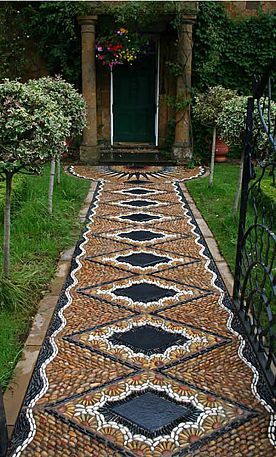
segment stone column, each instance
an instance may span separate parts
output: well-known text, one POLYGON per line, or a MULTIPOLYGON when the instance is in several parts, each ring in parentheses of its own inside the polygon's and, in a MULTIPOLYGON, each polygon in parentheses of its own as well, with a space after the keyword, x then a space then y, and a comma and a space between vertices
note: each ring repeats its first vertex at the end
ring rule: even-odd
MULTIPOLYGON (((192 47, 193 43, 192 36, 192 29, 195 17, 183 18, 183 22, 179 28, 178 45, 178 58, 177 60, 183 69, 183 73, 177 77, 176 88, 176 96, 181 100, 189 99, 191 90, 192 53, 192 47)), ((176 118, 175 141, 173 147, 173 154, 178 163, 183 163, 189 160, 192 156, 191 132, 190 125, 190 106, 186 106, 188 107, 176 113, 176 118)))
POLYGON ((80 150, 80 157, 82 161, 94 164, 98 163, 97 132, 97 114, 96 91, 96 76, 95 53, 95 25, 98 17, 94 15, 92 16, 84 16, 78 17, 78 21, 81 26, 82 46, 82 92, 87 104, 87 126, 84 130, 82 144, 80 150))

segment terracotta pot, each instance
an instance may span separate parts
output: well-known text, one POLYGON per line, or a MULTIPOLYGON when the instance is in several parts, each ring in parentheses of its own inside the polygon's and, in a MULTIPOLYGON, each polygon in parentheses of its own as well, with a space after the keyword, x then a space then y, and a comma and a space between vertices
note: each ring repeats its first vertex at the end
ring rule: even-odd
POLYGON ((224 143, 221 139, 217 137, 216 139, 215 154, 215 162, 226 162, 227 160, 227 155, 229 150, 229 146, 224 143))

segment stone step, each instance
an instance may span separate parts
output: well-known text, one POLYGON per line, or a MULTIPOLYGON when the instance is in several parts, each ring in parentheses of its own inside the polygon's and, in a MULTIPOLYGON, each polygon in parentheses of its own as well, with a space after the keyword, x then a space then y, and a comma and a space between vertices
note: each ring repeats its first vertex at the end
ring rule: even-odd
POLYGON ((147 164, 168 164, 172 165, 176 163, 171 157, 165 156, 156 148, 155 150, 149 149, 146 150, 138 148, 130 150, 125 148, 114 148, 110 149, 101 151, 100 158, 100 162, 105 164, 114 163, 134 164, 136 163, 149 165, 147 164))

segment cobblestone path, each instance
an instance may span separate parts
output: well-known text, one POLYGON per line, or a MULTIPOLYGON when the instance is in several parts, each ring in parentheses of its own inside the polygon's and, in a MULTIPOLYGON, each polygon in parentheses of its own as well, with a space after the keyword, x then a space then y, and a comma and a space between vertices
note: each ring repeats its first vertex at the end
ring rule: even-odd
POLYGON ((85 232, 76 249, 71 271, 43 346, 15 431, 9 455, 29 457, 152 456, 246 457, 275 455, 275 430, 270 399, 263 380, 254 366, 254 357, 239 335, 240 327, 231 310, 231 302, 178 181, 191 178, 202 171, 180 168, 147 167, 143 169, 111 168, 87 168, 79 166, 70 172, 98 181, 85 232))

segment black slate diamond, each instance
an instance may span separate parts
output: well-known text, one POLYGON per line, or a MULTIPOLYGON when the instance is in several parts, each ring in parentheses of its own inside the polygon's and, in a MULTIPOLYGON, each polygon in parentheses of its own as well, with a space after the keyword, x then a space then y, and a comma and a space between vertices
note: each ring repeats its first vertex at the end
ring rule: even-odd
POLYGON ((135 213, 127 215, 121 216, 120 217, 120 218, 126 220, 130 220, 134 222, 144 222, 157 219, 160 219, 160 216, 148 214, 146 213, 135 213))
POLYGON ((148 206, 154 206, 158 204, 158 202, 139 199, 135 200, 131 200, 123 202, 121 202, 122 205, 131 206, 141 207, 148 206))
POLYGON ((182 403, 178 403, 165 394, 148 389, 148 391, 131 396, 126 399, 127 400, 107 403, 100 411, 109 419, 112 419, 129 427, 135 433, 142 434, 150 438, 153 438, 168 433, 181 422, 196 422, 201 412, 200 410, 188 402, 182 403))
POLYGON ((132 284, 131 286, 124 288, 117 288, 112 292, 117 296, 123 296, 127 297, 131 299, 135 302, 141 302, 145 303, 157 301, 162 298, 175 296, 177 292, 173 289, 161 287, 151 283, 143 282, 144 283, 132 284))
POLYGON ((137 252, 139 253, 134 253, 127 256, 119 256, 115 259, 119 262, 123 263, 127 263, 133 266, 138 266, 143 268, 151 266, 154 266, 160 263, 167 263, 171 260, 167 257, 159 256, 154 254, 143 252, 137 252))
POLYGON ((150 231, 144 230, 136 230, 138 231, 134 231, 123 233, 118 234, 118 236, 122 238, 126 238, 130 239, 134 241, 149 241, 153 239, 162 238, 166 235, 150 231))
POLYGON ((189 339, 178 333, 172 333, 160 328, 147 324, 135 327, 125 332, 116 332, 108 339, 114 344, 123 344, 131 348, 135 352, 141 352, 147 355, 162 353, 168 348, 174 345, 184 345, 189 339))
POLYGON ((143 195, 150 194, 154 193, 154 191, 145 189, 129 189, 131 190, 127 190, 123 191, 123 193, 128 194, 139 195, 143 195))

